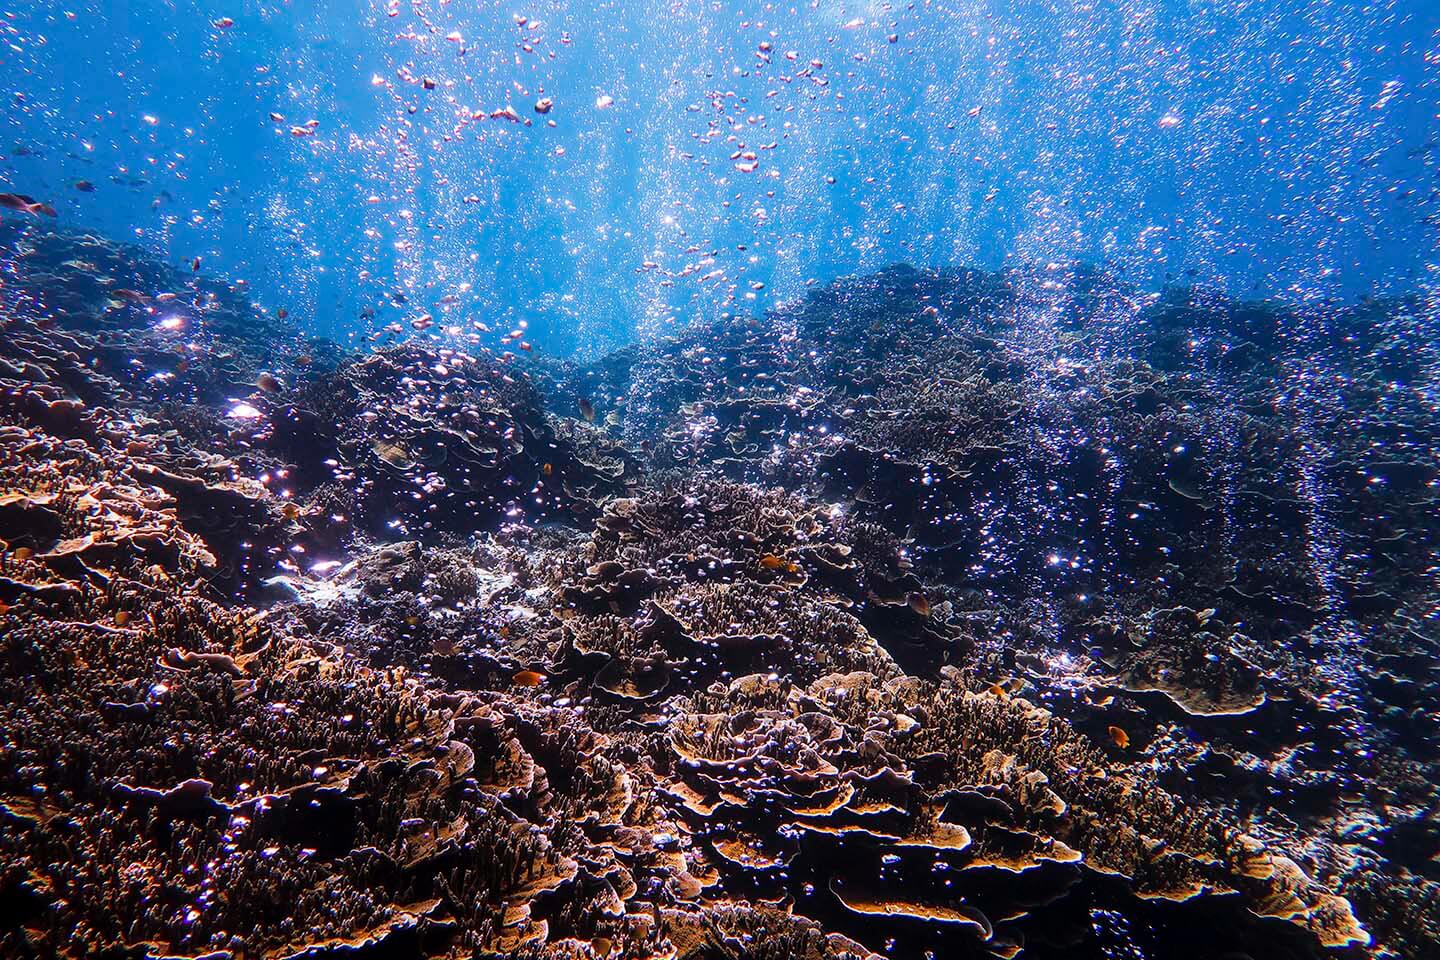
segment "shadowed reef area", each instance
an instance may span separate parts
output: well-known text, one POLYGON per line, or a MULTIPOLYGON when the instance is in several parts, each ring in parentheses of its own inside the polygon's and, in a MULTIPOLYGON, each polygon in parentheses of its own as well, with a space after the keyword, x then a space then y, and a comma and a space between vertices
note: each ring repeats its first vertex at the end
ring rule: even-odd
POLYGON ((1440 679, 1437 675, 1437 356, 1418 303, 1395 299, 1298 311, 1182 289, 1146 296, 1095 272, 990 274, 893 269, 828 285, 771 314, 702 324, 582 365, 421 338, 356 354, 313 340, 230 285, 178 273, 106 240, 5 227, 0 362, 0 947, 3 956, 697 958, 1338 958, 1435 956, 1440 938, 1440 679))

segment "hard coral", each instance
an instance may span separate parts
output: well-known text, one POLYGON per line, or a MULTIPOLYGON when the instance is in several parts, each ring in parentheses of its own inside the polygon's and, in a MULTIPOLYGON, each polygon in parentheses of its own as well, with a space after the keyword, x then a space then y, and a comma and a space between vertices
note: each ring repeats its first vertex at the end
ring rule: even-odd
POLYGON ((0 952, 22 955, 285 956, 374 951, 418 956, 667 957, 1071 956, 1078 952, 1179 956, 1419 953, 1434 937, 1434 644, 1430 634, 1436 434, 1399 304, 1373 304, 1347 313, 1354 340, 1331 338, 1288 313, 1186 292, 1144 297, 1092 270, 1053 278, 898 269, 826 286, 764 318, 730 317, 580 368, 411 343, 344 360, 267 354, 282 328, 225 285, 178 276, 101 240, 18 233, 0 366, 0 909, 0 952))

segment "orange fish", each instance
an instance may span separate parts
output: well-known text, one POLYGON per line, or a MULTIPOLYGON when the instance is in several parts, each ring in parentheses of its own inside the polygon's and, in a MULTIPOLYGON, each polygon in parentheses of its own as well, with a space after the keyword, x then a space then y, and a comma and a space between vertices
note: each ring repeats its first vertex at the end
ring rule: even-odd
POLYGON ((930 603, 923 593, 917 592, 913 592, 908 595, 908 601, 911 608, 916 614, 924 618, 928 618, 931 614, 931 607, 930 603))
POLYGON ((766 554, 761 558, 760 563, 765 569, 774 570, 778 570, 784 565, 784 561, 778 556, 771 554, 766 554))
POLYGON ((1122 749, 1128 748, 1130 742, 1130 738, 1127 732, 1118 726, 1112 725, 1108 727, 1108 733, 1112 742, 1118 747, 1122 749))
POLYGON ((130 621, 131 615, 128 611, 123 610, 115 612, 114 621, 117 627, 125 627, 130 621))
POLYGON ((43 215, 54 217, 58 216, 55 210, 50 204, 35 200, 27 195, 21 194, 5 193, 0 195, 0 208, 8 209, 34 216, 43 215))
POLYGON ((527 687, 537 687, 543 683, 546 678, 544 674, 536 671, 535 670, 522 670, 514 674, 513 679, 514 683, 520 686, 527 687))

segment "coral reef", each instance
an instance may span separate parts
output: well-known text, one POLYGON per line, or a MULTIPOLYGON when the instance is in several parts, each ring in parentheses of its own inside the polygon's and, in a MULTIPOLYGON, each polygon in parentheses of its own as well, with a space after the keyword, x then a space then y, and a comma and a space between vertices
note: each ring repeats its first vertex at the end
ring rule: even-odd
POLYGON ((1421 389, 1436 368, 1401 302, 1365 302, 1313 324, 1286 310, 1178 291, 1150 297, 1083 270, 1056 284, 1041 275, 890 271, 828 285, 764 318, 726 318, 580 367, 418 339, 354 356, 298 337, 231 286, 173 272, 109 242, 6 225, 0 368, 0 949, 6 956, 685 958, 1415 956, 1434 950, 1440 848, 1434 569, 1438 425, 1421 389))

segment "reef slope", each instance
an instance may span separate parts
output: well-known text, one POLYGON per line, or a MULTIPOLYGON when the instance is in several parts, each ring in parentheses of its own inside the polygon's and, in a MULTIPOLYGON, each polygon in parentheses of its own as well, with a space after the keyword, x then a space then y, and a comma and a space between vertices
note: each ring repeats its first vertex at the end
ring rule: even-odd
POLYGON ((97 238, 7 229, 0 354, 0 949, 9 956, 290 957, 1420 957, 1435 954, 1440 891, 1436 701, 1437 418, 1429 397, 1437 367, 1411 302, 1380 302, 1303 314, 1181 290, 1150 297, 1083 270, 1066 276, 892 270, 830 285, 764 318, 726 318, 580 366, 417 340, 355 355, 311 341, 228 285, 178 274, 97 238))

